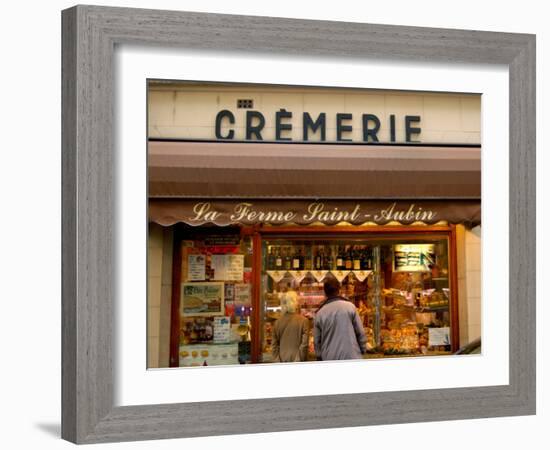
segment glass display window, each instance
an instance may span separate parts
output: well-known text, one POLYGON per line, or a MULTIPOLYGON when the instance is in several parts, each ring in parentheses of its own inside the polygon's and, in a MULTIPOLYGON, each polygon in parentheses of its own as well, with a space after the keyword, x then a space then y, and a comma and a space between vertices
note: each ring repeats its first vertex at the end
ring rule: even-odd
POLYGON ((175 284, 177 291, 177 315, 172 322, 173 332, 177 337, 177 345, 179 366, 196 366, 240 364, 251 362, 251 317, 253 305, 252 292, 252 241, 250 236, 242 235, 239 227, 231 227, 224 229, 216 227, 180 227, 177 256, 180 268, 178 272, 179 278, 175 284))
POLYGON ((297 321, 308 321, 307 350, 301 361, 317 361, 313 340, 313 328, 316 312, 326 299, 323 286, 326 277, 335 277, 340 283, 340 295, 355 306, 367 338, 365 358, 436 355, 449 355, 458 348, 458 311, 451 228, 411 228, 397 227, 376 228, 346 227, 345 232, 340 228, 303 227, 297 233, 293 227, 269 228, 255 227, 181 226, 177 234, 174 257, 175 265, 173 288, 171 358, 181 366, 218 365, 274 362, 273 333, 277 323, 286 313, 284 303, 290 294, 297 302, 297 321))
MULTIPOLYGON (((287 292, 293 292, 297 296, 301 315, 309 320, 311 330, 316 311, 326 298, 323 289, 323 280, 328 276, 334 276, 341 284, 341 296, 354 304, 361 319, 367 339, 367 358, 450 354, 452 349, 451 290, 449 278, 449 244, 447 236, 412 235, 401 235, 328 237, 266 237, 262 242, 262 256, 260 312, 261 362, 272 362, 273 327, 282 314, 281 299, 287 292)), ((308 360, 316 360, 312 334, 309 335, 308 360)))

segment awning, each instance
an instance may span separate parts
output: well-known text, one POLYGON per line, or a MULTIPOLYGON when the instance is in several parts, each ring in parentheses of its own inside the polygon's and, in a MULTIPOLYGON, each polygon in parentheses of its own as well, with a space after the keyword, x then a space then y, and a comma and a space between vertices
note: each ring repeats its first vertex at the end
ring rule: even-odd
POLYGON ((237 198, 246 199, 275 198, 380 199, 481 199, 481 149, 477 147, 457 147, 369 145, 309 144, 287 143, 258 143, 150 141, 148 145, 148 160, 149 198, 237 198))
POLYGON ((306 225, 314 223, 333 225, 343 222, 356 225, 369 224, 383 225, 392 222, 403 224, 433 224, 443 221, 450 223, 462 223, 471 227, 481 223, 481 202, 477 200, 392 200, 367 200, 363 201, 341 200, 294 200, 290 199, 272 200, 217 200, 207 199, 195 200, 173 199, 149 199, 149 220, 166 226, 181 222, 195 226, 210 223, 223 226, 232 224, 251 225, 262 223, 272 225, 289 224, 306 225))

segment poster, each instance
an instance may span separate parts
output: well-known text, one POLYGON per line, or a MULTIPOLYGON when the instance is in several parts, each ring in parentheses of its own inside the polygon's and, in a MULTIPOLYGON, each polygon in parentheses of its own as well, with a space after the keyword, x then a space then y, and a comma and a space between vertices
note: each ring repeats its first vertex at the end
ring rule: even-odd
POLYGON ((214 272, 214 280, 235 281, 243 282, 244 266, 244 255, 240 254, 219 254, 217 255, 212 255, 211 260, 211 266, 214 272))
POLYGON ((206 259, 205 255, 199 254, 195 254, 191 255, 188 255, 188 260, 187 281, 205 281, 205 275, 206 259))
POLYGON ((182 283, 181 296, 181 314, 184 316, 215 316, 224 314, 224 283, 209 282, 199 283, 182 283))
POLYGON ((234 285, 235 289, 234 294, 235 304, 240 305, 251 305, 251 285, 249 284, 240 283, 234 285))

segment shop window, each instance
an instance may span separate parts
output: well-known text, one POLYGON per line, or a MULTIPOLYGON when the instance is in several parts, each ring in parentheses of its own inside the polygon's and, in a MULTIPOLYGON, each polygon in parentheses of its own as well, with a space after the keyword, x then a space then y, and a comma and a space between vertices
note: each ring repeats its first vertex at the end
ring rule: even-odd
POLYGON ((178 304, 179 316, 178 332, 179 344, 178 350, 179 366, 227 365, 251 362, 252 265, 251 237, 241 236, 238 228, 225 230, 184 228, 181 234, 180 249, 181 267, 178 304))
POLYGON ((367 339, 367 352, 365 358, 436 355, 447 355, 457 348, 456 289, 451 283, 454 266, 450 257, 449 233, 403 232, 398 226, 395 232, 374 233, 354 232, 339 237, 340 232, 292 234, 290 228, 282 235, 274 228, 264 232, 243 227, 182 226, 178 229, 177 250, 181 270, 176 269, 177 274, 175 299, 178 313, 172 324, 173 329, 173 365, 184 366, 220 365, 273 362, 273 327, 283 312, 285 299, 291 294, 298 306, 297 312, 310 322, 306 360, 316 361, 313 339, 313 323, 317 310, 326 299, 322 284, 326 277, 335 277, 341 284, 340 295, 355 305, 367 339))
MULTIPOLYGON (((299 300, 301 314, 311 321, 311 327, 317 310, 325 299, 322 280, 327 276, 335 276, 341 283, 341 295, 356 306, 367 337, 367 358, 451 354, 451 324, 448 241, 446 237, 441 239, 422 239, 412 236, 393 238, 389 236, 373 238, 341 239, 292 239, 284 238, 266 239, 263 243, 262 291, 261 358, 265 363, 271 361, 273 325, 281 316, 281 298, 289 291, 296 293, 299 300)), ((312 333, 309 338, 308 360, 316 360, 312 333)))

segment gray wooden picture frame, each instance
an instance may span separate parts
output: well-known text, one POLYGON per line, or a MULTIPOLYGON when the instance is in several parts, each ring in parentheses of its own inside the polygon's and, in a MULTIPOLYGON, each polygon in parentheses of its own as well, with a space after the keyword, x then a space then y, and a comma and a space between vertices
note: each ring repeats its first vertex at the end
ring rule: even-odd
POLYGON ((78 6, 62 11, 62 438, 78 443, 88 443, 280 431, 535 414, 535 35, 350 23, 88 6, 78 6), (114 236, 114 98, 113 55, 116 44, 145 44, 166 47, 262 52, 267 55, 312 55, 324 57, 379 58, 436 62, 456 62, 506 65, 509 69, 510 209, 509 347, 510 359, 509 384, 498 386, 265 399, 114 407, 113 398, 113 329, 115 269, 113 258, 114 236))

